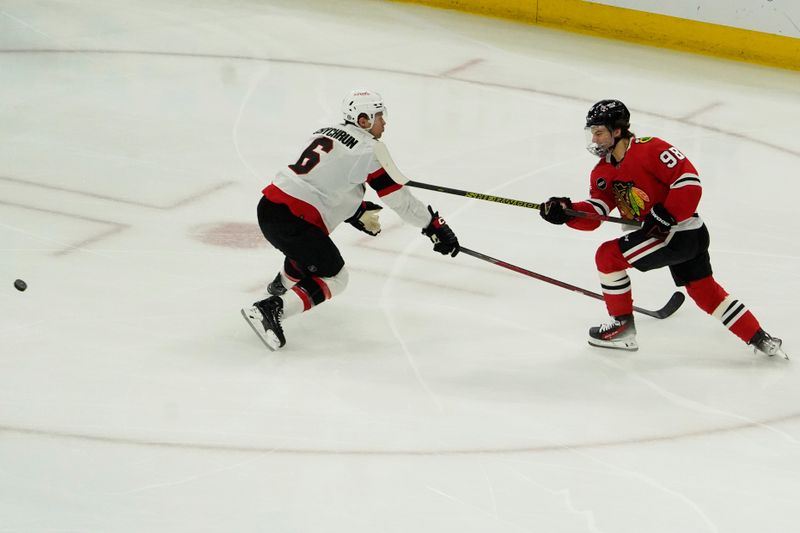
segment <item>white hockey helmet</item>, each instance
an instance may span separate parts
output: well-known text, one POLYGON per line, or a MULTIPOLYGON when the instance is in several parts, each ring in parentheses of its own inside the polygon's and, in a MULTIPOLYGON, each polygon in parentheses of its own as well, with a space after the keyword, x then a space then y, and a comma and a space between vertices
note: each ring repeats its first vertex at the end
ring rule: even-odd
POLYGON ((386 107, 380 94, 374 91, 361 89, 363 90, 353 90, 345 97, 342 103, 342 113, 345 121, 358 124, 358 117, 362 114, 366 115, 371 124, 374 124, 374 118, 377 113, 381 113, 385 116, 387 113, 386 107))

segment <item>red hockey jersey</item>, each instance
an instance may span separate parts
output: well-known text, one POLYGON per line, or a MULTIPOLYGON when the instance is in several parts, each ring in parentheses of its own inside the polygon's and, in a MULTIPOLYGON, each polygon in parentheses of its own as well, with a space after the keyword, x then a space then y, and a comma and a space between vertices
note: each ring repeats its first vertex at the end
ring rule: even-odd
MULTIPOLYGON (((617 166, 613 163, 610 155, 600 160, 591 173, 590 196, 588 200, 573 204, 573 209, 605 215, 609 215, 614 208, 618 209, 622 217, 629 219, 643 220, 655 204, 661 203, 676 219, 678 227, 688 225, 695 226, 702 222, 697 217, 689 221, 695 213, 702 193, 701 183, 695 168, 682 152, 663 140, 655 137, 632 138, 623 160, 617 166)), ((576 218, 569 221, 568 225, 576 229, 593 230, 601 224, 597 220, 576 218)))

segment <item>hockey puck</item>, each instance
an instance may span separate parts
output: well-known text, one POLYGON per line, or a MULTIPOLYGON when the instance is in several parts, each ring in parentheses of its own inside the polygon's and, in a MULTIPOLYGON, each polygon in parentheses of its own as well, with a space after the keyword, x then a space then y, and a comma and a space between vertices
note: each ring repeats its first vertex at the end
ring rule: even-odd
POLYGON ((27 288, 27 284, 24 280, 18 279, 16 279, 14 283, 14 287, 19 291, 25 291, 27 288))

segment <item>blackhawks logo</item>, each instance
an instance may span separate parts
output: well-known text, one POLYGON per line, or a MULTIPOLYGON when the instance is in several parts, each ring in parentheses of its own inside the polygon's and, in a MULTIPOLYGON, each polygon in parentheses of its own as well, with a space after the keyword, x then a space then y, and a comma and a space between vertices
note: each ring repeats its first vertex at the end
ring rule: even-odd
POLYGON ((624 218, 632 219, 640 216, 646 204, 649 200, 648 195, 642 190, 634 186, 633 182, 614 182, 613 187, 613 191, 616 204, 620 212, 624 218))

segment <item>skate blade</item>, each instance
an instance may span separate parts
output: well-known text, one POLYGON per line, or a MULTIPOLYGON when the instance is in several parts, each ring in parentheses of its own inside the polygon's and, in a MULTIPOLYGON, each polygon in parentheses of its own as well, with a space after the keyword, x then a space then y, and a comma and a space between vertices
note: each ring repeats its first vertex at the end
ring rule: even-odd
POLYGON ((782 357, 786 360, 789 360, 789 357, 787 353, 781 348, 779 348, 777 352, 771 356, 769 357, 780 356, 784 356, 782 357))
POLYGON ((607 341, 591 338, 587 342, 591 345, 597 347, 609 349, 621 350, 626 351, 638 351, 638 343, 635 341, 619 342, 607 341))
POLYGON ((242 308, 241 313, 244 318, 261 340, 271 351, 277 351, 280 347, 280 341, 272 330, 268 330, 264 331, 260 316, 257 316, 248 309, 242 308))

